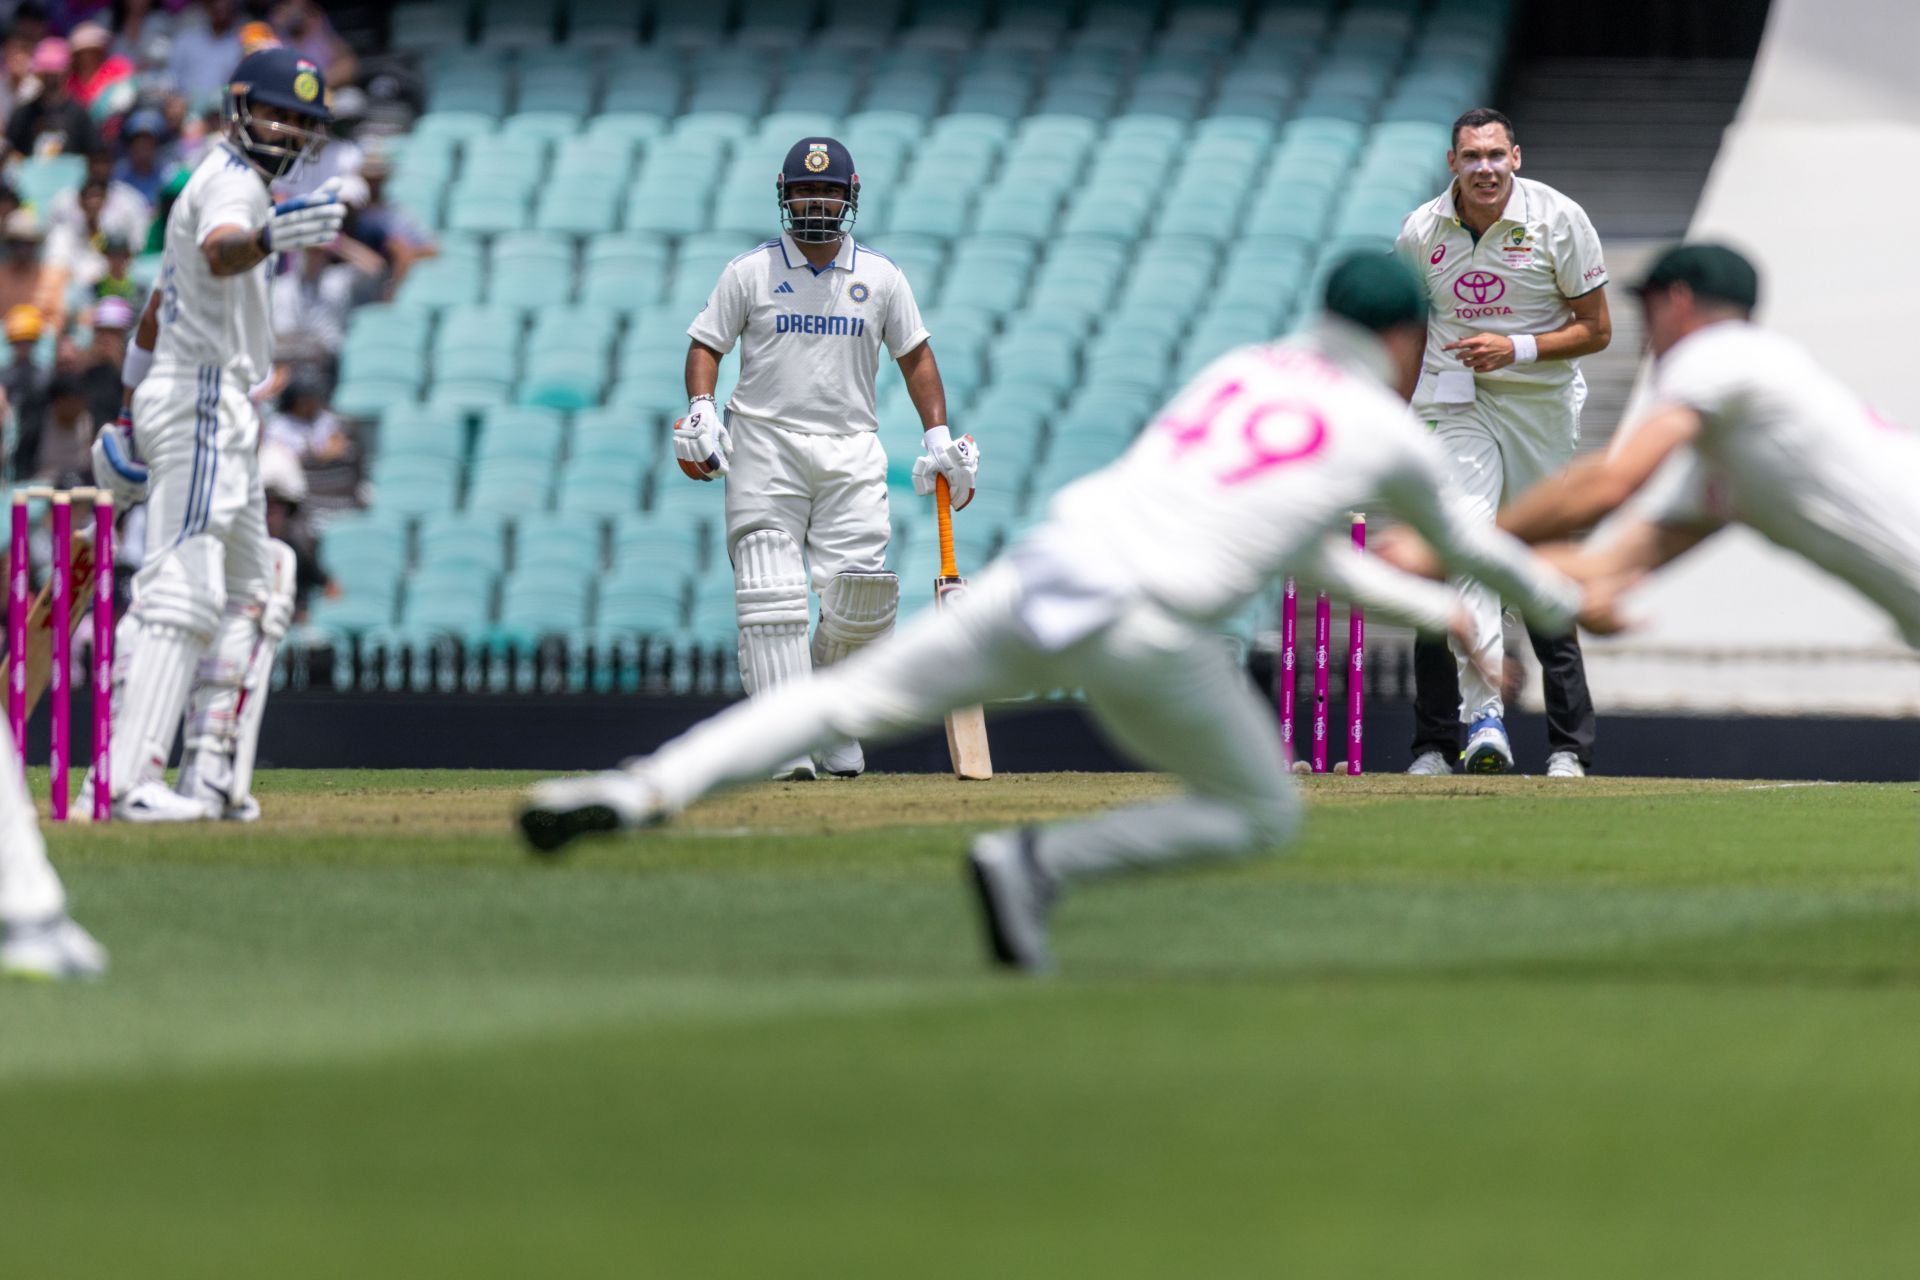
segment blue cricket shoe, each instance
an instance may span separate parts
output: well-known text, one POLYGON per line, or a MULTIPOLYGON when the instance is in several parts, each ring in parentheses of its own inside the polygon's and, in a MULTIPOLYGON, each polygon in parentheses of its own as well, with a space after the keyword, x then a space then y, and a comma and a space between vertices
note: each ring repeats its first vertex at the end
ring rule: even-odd
POLYGON ((1470 773, 1495 774, 1511 771, 1514 762, 1509 738, 1501 720, 1493 716, 1484 716, 1472 723, 1464 756, 1465 770, 1470 773))

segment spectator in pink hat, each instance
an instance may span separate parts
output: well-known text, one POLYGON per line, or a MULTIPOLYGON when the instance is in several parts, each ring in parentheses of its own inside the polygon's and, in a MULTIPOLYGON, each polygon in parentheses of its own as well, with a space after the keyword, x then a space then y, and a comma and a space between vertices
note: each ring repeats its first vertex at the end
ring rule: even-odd
POLYGON ((93 148, 95 134, 88 110, 68 93, 67 84, 73 62, 67 41, 51 36, 40 41, 33 53, 30 68, 40 87, 38 95, 16 108, 6 128, 6 140, 14 152, 22 156, 71 153, 84 155, 93 148))
POLYGON ((91 109, 101 96, 133 75, 135 67, 128 58, 112 52, 112 35, 107 27, 87 21, 75 27, 68 39, 72 64, 68 82, 68 92, 76 101, 91 109))
POLYGON ((112 422, 118 418, 122 397, 121 376, 129 332, 136 321, 132 304, 125 298, 110 296, 100 299, 93 308, 91 320, 92 334, 91 344, 82 357, 80 377, 87 400, 91 418, 96 423, 112 422))

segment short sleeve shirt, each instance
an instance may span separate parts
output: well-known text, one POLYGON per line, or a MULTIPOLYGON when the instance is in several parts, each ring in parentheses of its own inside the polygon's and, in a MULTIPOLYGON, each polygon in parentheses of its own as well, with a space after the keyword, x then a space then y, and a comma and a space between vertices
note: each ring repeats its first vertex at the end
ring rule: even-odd
MULTIPOLYGON (((1503 215, 1476 241, 1457 214, 1453 187, 1408 215, 1395 248, 1426 280, 1431 308, 1425 368, 1436 372, 1463 368, 1443 346, 1478 333, 1537 334, 1562 327, 1573 317, 1569 301, 1606 285, 1608 276, 1600 241, 1582 207, 1547 185, 1517 176, 1503 215)), ((1577 360, 1545 360, 1475 375, 1477 383, 1546 388, 1564 386, 1577 376, 1577 360)))
POLYGON ((156 366, 177 375, 207 366, 220 366, 245 389, 271 372, 272 331, 269 304, 268 266, 265 262, 235 276, 215 277, 200 249, 212 232, 225 225, 253 229, 264 225, 271 213, 268 188, 254 167, 225 141, 207 152, 168 215, 161 280, 160 331, 155 353, 156 366))
POLYGON ((835 435, 877 431, 875 383, 881 345, 897 360, 929 339, 907 278, 889 258, 846 237, 833 261, 816 271, 789 236, 781 235, 734 259, 724 270, 709 299, 687 330, 690 338, 723 354, 741 345, 741 372, 727 406, 730 415, 798 432, 835 435))

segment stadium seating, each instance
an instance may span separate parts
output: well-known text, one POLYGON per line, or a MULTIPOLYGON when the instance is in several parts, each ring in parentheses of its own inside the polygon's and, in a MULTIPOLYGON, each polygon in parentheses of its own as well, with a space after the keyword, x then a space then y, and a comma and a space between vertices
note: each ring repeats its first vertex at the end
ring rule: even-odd
MULTIPOLYGON (((372 515, 327 530, 327 553, 352 589, 316 616, 335 635, 506 637, 523 646, 544 630, 588 645, 719 644, 731 625, 718 488, 684 484, 659 442, 680 407, 686 329, 726 261, 777 231, 771 176, 792 138, 827 131, 849 143, 864 180, 858 234, 907 273, 934 336, 954 423, 982 440, 986 487, 955 527, 970 567, 1040 515, 1055 489, 1117 455, 1177 384, 1227 349, 1291 329, 1337 254, 1389 244, 1407 210, 1440 188, 1449 121, 1488 91, 1501 56, 1510 0, 1284 0, 1257 4, 1057 3, 869 2, 701 4, 691 0, 405 0, 393 11, 393 43, 426 69, 429 107, 395 151, 394 198, 437 229, 444 251, 411 272, 395 304, 357 310, 343 352, 339 410, 379 421, 372 515), (483 604, 460 613, 437 593, 445 530, 477 519, 490 533, 483 604), (411 560, 372 552, 370 529, 397 527, 418 538, 411 560), (611 574, 595 586, 567 568, 604 566, 611 574)), ((920 424, 894 372, 881 369, 878 409, 892 464, 898 567, 921 574, 933 551, 924 502, 903 488, 920 424)), ((722 395, 736 375, 736 355, 723 365, 722 395)))

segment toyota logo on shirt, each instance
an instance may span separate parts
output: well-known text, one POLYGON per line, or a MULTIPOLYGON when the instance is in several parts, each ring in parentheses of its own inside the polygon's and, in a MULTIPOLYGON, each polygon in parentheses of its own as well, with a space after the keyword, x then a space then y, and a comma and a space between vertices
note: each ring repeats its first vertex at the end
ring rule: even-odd
POLYGON ((1506 286, 1503 279, 1496 274, 1482 270, 1464 272, 1455 282, 1453 290, 1459 300, 1477 306, 1484 306, 1501 298, 1504 294, 1506 286))

